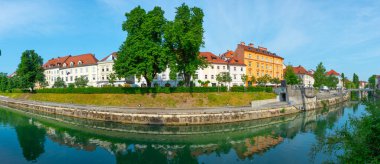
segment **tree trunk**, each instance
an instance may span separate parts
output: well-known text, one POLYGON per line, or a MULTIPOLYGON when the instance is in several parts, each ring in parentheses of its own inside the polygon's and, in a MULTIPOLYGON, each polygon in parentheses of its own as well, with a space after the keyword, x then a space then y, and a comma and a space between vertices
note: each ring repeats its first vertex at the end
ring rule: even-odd
POLYGON ((148 76, 144 76, 145 80, 146 80, 147 86, 149 89, 151 87, 151 83, 153 83, 146 77, 148 76))
POLYGON ((190 87, 190 85, 191 75, 187 73, 185 73, 184 76, 184 81, 186 86, 189 87, 190 87))

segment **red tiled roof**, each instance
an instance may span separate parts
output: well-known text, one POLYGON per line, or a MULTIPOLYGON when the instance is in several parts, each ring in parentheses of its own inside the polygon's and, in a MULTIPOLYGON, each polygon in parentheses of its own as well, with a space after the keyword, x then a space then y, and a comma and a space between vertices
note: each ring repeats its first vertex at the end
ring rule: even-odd
POLYGON ((339 76, 340 74, 336 72, 336 71, 332 69, 333 70, 331 70, 325 74, 331 76, 332 75, 339 76))
POLYGON ((228 50, 228 51, 222 54, 221 56, 226 58, 230 58, 234 57, 234 52, 230 50, 228 50))
POLYGON ((67 56, 55 58, 53 58, 45 63, 43 66, 45 69, 58 67, 62 66, 62 64, 71 56, 69 55, 67 56))
POLYGON ((65 67, 70 67, 70 63, 73 62, 73 67, 77 67, 80 60, 82 63, 82 65, 92 65, 97 64, 98 60, 94 55, 95 54, 87 53, 89 54, 84 54, 76 56, 69 57, 65 62, 67 66, 65 67))
POLYGON ((209 63, 214 64, 227 64, 227 62, 222 59, 214 54, 210 52, 200 52, 200 54, 198 54, 209 62, 209 63))
POLYGON ((242 61, 244 60, 240 60, 236 57, 231 58, 230 60, 228 60, 230 65, 239 65, 246 66, 244 62, 242 61))
POLYGON ((276 53, 272 53, 268 51, 267 52, 267 48, 261 47, 257 48, 249 46, 244 45, 242 44, 238 44, 238 47, 241 47, 245 50, 243 51, 247 51, 261 54, 277 58, 283 59, 285 59, 281 57, 276 55, 276 53))
POLYGON ((293 69, 296 75, 297 74, 306 74, 312 76, 312 74, 305 69, 305 68, 300 65, 297 67, 293 67, 293 69))
POLYGON ((117 52, 114 52, 112 53, 101 60, 102 62, 108 60, 106 59, 112 55, 114 58, 117 58, 117 52))

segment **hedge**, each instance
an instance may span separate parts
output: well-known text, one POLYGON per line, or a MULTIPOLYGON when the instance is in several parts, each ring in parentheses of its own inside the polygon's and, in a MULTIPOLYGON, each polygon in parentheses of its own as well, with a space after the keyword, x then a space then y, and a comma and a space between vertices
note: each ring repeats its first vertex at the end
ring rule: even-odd
MULTIPOLYGON (((156 93, 195 93, 218 92, 227 92, 227 87, 154 87, 150 88, 132 87, 105 87, 101 88, 91 87, 85 88, 47 88, 43 89, 35 90, 36 93, 67 93, 90 94, 101 94, 105 93, 124 94, 135 94, 156 93)), ((232 92, 272 92, 272 88, 270 87, 231 87, 230 90, 232 92)), ((11 92, 18 93, 22 93, 29 92, 24 90, 15 89, 11 92)))

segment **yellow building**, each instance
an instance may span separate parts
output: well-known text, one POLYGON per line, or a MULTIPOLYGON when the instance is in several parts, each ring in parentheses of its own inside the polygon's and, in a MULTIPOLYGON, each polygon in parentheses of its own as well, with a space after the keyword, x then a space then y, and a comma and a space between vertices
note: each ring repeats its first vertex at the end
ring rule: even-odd
POLYGON ((283 64, 284 58, 281 57, 275 54, 268 51, 267 48, 261 47, 260 46, 256 48, 255 48, 253 44, 251 43, 247 45, 246 46, 244 42, 240 42, 242 43, 238 44, 234 55, 235 55, 240 59, 244 60, 244 62, 246 65, 246 74, 249 78, 253 76, 257 79, 258 78, 263 76, 267 74, 268 75, 272 78, 279 78, 281 81, 283 78, 283 64))

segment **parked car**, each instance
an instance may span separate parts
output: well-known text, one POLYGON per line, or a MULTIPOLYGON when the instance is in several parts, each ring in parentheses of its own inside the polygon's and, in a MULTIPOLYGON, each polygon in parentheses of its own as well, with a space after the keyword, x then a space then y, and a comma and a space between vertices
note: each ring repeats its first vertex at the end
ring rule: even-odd
POLYGON ((323 86, 319 89, 322 91, 329 91, 329 88, 327 86, 323 86))

